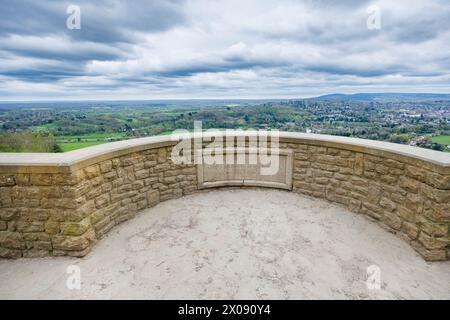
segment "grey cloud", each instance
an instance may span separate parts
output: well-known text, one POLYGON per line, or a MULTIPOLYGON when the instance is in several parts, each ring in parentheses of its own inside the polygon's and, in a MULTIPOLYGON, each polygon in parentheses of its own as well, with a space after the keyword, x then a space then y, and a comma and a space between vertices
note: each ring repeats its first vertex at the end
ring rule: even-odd
POLYGON ((135 0, 131 1, 107 0, 90 1, 86 0, 71 1, 33 0, 17 0, 0 2, 0 35, 18 34, 37 35, 58 34, 63 33, 78 40, 101 42, 134 42, 135 32, 153 32, 166 30, 176 25, 182 24, 185 20, 182 9, 183 1, 151 0, 135 0), (66 20, 68 16, 66 12, 67 7, 72 4, 80 6, 82 19, 82 30, 67 30, 66 25, 66 20))
POLYGON ((14 76, 21 80, 38 81, 53 81, 81 73, 88 61, 97 60, 114 60, 125 59, 132 51, 132 46, 138 43, 139 34, 143 33, 164 31, 176 25, 182 24, 185 20, 182 9, 183 1, 145 0, 123 1, 106 0, 94 1, 81 0, 76 1, 26 0, 0 1, 0 50, 21 57, 54 60, 59 68, 43 70, 28 70, 28 66, 24 65, 21 69, 13 71, 3 72, 4 75, 14 76), (68 16, 66 10, 69 4, 78 4, 81 9, 82 26, 81 30, 70 30, 66 28, 66 20, 68 16), (61 61, 68 66, 64 68, 60 67, 61 61), (49 39, 54 41, 49 44, 45 41, 49 39), (37 76, 42 71, 42 80, 37 76), (23 39, 19 38, 28 36, 29 40, 23 39), (59 39, 65 42, 58 44, 59 39), (73 73, 72 69, 80 70, 73 73))
POLYGON ((89 97, 109 91, 113 94, 139 94, 156 93, 169 96, 234 95, 298 95, 321 91, 332 91, 340 86, 358 88, 405 88, 409 91, 426 87, 450 91, 448 84, 450 65, 448 54, 450 47, 450 4, 444 0, 391 1, 353 0, 344 1, 332 0, 280 0, 276 2, 256 0, 246 2, 218 1, 213 4, 206 0, 176 1, 155 0, 151 1, 138 0, 128 1, 111 0, 87 1, 18 0, 0 2, 0 64, 0 100, 6 91, 17 90, 17 95, 32 94, 42 96, 41 87, 32 85, 48 85, 61 96, 86 93, 89 97), (73 3, 81 6, 82 30, 69 30, 65 27, 67 5, 73 3), (372 4, 379 4, 382 11, 382 29, 375 31, 366 28, 366 8, 372 4), (21 83, 15 89, 14 81, 21 83))

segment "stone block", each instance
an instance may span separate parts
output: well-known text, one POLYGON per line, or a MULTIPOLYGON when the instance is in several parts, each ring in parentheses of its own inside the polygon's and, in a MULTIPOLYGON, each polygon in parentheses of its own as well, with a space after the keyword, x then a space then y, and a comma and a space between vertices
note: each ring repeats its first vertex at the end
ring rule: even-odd
POLYGON ((116 171, 112 171, 110 172, 109 172, 105 174, 103 174, 103 177, 104 181, 110 182, 116 179, 117 177, 117 173, 116 171))
POLYGON ((423 202, 422 197, 416 194, 413 194, 409 193, 406 195, 406 199, 403 205, 412 211, 419 214, 423 211, 423 202))
POLYGON ((101 173, 107 173, 111 171, 113 167, 112 161, 108 160, 100 163, 100 169, 101 173))
POLYGON ((22 234, 18 232, 1 231, 0 234, 0 246, 1 248, 14 249, 25 249, 25 243, 22 234))
POLYGON ((449 229, 448 224, 440 223, 433 222, 429 220, 422 216, 419 216, 417 220, 418 225, 421 231, 422 231, 431 236, 438 237, 445 237, 448 235, 449 229))
POLYGON ((149 169, 147 168, 151 168, 157 165, 157 161, 155 160, 150 160, 152 161, 148 161, 144 162, 144 168, 149 169))
POLYGON ((60 224, 61 234, 66 235, 78 236, 84 234, 90 227, 90 219, 89 217, 79 222, 64 222, 60 224))
POLYGON ((24 233, 33 232, 43 232, 45 231, 45 227, 43 222, 34 221, 30 222, 26 221, 18 221, 17 224, 17 231, 24 233))
POLYGON ((426 177, 426 183, 429 185, 438 189, 450 190, 450 175, 446 175, 433 172, 429 172, 426 177))
POLYGON ((436 189, 427 185, 423 185, 422 184, 421 191, 424 195, 430 199, 439 203, 445 203, 450 202, 450 190, 444 190, 436 189))
POLYGON ((22 252, 21 250, 11 249, 0 247, 0 258, 12 259, 16 259, 22 257, 22 252))
POLYGON ((392 212, 396 209, 397 205, 392 201, 389 199, 385 197, 382 197, 380 200, 380 206, 388 211, 392 212))
POLYGON ((402 220, 414 223, 416 222, 416 216, 414 212, 407 208, 403 206, 398 206, 397 208, 397 212, 399 216, 402 220))
POLYGON ((379 176, 379 180, 384 183, 391 185, 396 185, 398 180, 398 177, 388 174, 384 174, 386 175, 381 175, 379 176))
POLYGON ((59 222, 53 221, 49 221, 45 223, 45 231, 46 233, 52 235, 57 234, 61 231, 60 230, 59 222))
POLYGON ((0 219, 5 221, 9 221, 14 219, 18 215, 19 211, 19 209, 15 208, 1 208, 0 211, 0 219))
POLYGON ((132 189, 135 190, 139 190, 143 188, 145 186, 144 181, 140 180, 138 181, 136 181, 132 183, 132 189))
POLYGON ((110 197, 109 194, 103 194, 95 198, 95 205, 97 209, 103 208, 104 207, 108 205, 110 201, 110 197))
POLYGON ((87 179, 91 179, 100 176, 100 169, 99 165, 92 165, 83 169, 85 175, 87 179))
POLYGON ((378 206, 368 202, 363 202, 361 207, 360 212, 369 216, 377 220, 381 219, 383 214, 383 210, 378 206))
POLYGON ((405 234, 412 240, 416 240, 419 233, 419 229, 415 223, 406 222, 404 221, 402 225, 402 228, 405 234))
POLYGON ((23 252, 23 257, 26 258, 41 258, 49 256, 50 252, 49 250, 43 249, 31 249, 23 252))
POLYGON ((442 261, 446 260, 446 251, 444 250, 431 250, 426 248, 418 241, 412 241, 411 244, 416 251, 427 261, 442 261))
POLYGON ((419 243, 423 245, 426 249, 431 250, 445 250, 446 246, 450 243, 450 241, 447 237, 443 238, 441 238, 433 237, 429 235, 422 231, 421 231, 418 239, 419 243))
POLYGON ((147 192, 147 198, 148 206, 151 207, 156 205, 160 200, 160 196, 159 191, 154 190, 150 190, 152 191, 147 192))
POLYGON ((384 159, 383 163, 387 166, 393 168, 400 169, 404 169, 405 165, 404 163, 391 159, 384 159))
POLYGON ((158 151, 158 163, 165 163, 167 159, 167 152, 165 148, 160 148, 158 151))
POLYGON ((419 181, 424 182, 426 181, 427 172, 423 169, 416 167, 417 166, 406 165, 405 168, 405 172, 408 177, 415 179, 419 181))
POLYGON ((51 174, 32 174, 30 177, 30 181, 32 185, 39 186, 49 186, 53 185, 53 181, 52 176, 51 174))
POLYGON ((33 249, 42 250, 43 250, 47 251, 47 255, 48 255, 48 251, 51 251, 52 249, 52 245, 51 241, 36 241, 34 242, 33 243, 33 249))
POLYGON ((394 213, 392 212, 384 212, 383 219, 383 221, 386 225, 395 230, 400 230, 402 226, 402 219, 394 213))
POLYGON ((11 175, 0 175, 0 187, 11 187, 16 185, 16 180, 15 176, 11 175))
POLYGON ((79 236, 57 235, 53 236, 52 241, 53 246, 54 250, 67 251, 82 251, 88 248, 95 239, 95 233, 92 228, 84 234, 79 236))
POLYGON ((402 176, 399 180, 399 186, 405 190, 406 190, 413 193, 417 193, 419 189, 419 182, 416 180, 406 177, 402 176))
POLYGON ((88 191, 85 196, 87 200, 90 200, 98 197, 102 195, 103 193, 102 187, 101 186, 95 187, 94 186, 88 191))
POLYGON ((150 171, 148 169, 145 169, 135 172, 135 176, 137 180, 145 179, 149 177, 150 175, 150 171))

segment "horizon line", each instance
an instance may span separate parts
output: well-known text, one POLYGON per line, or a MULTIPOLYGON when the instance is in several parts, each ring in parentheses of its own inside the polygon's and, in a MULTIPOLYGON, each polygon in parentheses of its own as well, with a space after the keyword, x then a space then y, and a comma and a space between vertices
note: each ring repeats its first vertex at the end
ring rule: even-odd
POLYGON ((128 102, 151 101, 219 101, 223 100, 230 101, 247 101, 264 100, 268 101, 273 100, 301 100, 318 98, 335 95, 347 96, 351 96, 365 94, 384 94, 388 95, 393 94, 427 95, 446 95, 450 96, 450 92, 368 92, 346 93, 335 93, 329 93, 311 96, 301 97, 294 97, 296 96, 286 97, 260 98, 256 97, 252 98, 227 98, 223 97, 207 98, 133 98, 127 99, 123 98, 113 99, 52 99, 20 100, 0 100, 0 104, 15 103, 44 103, 55 102, 53 103, 62 102, 128 102))

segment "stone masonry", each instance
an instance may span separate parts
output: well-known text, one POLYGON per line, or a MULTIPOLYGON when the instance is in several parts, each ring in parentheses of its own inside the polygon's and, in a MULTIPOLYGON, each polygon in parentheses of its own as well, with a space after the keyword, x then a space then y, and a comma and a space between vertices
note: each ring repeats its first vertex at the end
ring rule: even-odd
POLYGON ((138 211, 153 206, 159 202, 189 194, 196 190, 197 183, 196 168, 192 166, 177 166, 169 160, 171 148, 165 147, 126 155, 97 163, 67 174, 39 173, 2 175, 0 199, 1 203, 0 216, 0 257, 6 258, 56 256, 66 255, 80 257, 88 253, 94 242, 116 225, 135 216, 138 211))
MULTIPOLYGON (((133 217, 140 211, 163 201, 198 192, 197 168, 195 164, 175 165, 170 158, 172 147, 169 142, 165 147, 150 144, 144 148, 123 153, 111 152, 110 156, 90 159, 89 163, 51 169, 0 165, 0 257, 7 258, 57 256, 66 255, 80 257, 87 254, 95 242, 115 226, 133 217)), ((363 214, 404 238, 427 260, 450 260, 450 169, 436 164, 404 155, 365 148, 355 148, 336 143, 287 138, 281 137, 280 148, 294 151, 293 178, 293 191, 338 203, 357 213, 363 214)))

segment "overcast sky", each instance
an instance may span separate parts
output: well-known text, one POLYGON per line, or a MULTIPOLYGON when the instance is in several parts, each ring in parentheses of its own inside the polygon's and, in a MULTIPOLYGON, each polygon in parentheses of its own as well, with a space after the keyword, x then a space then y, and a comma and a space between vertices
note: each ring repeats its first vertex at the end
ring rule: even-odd
POLYGON ((387 0, 375 1, 353 0, 269 0, 242 0, 126 1, 100 0, 94 1, 0 0, 0 100, 123 99, 223 98, 279 98, 306 97, 329 93, 380 92, 431 92, 450 93, 450 0, 387 0), (78 5, 81 10, 81 29, 67 29, 67 7, 71 4, 78 5), (377 5, 381 14, 381 29, 367 28, 368 7, 377 5))

